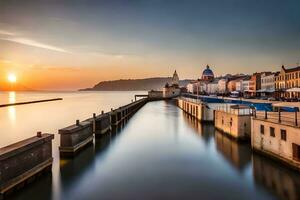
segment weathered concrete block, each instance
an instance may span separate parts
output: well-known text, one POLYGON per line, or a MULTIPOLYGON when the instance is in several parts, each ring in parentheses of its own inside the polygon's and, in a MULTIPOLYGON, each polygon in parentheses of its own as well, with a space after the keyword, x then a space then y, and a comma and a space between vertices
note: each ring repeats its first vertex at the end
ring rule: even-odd
POLYGON ((60 138, 61 139, 60 144, 59 150, 62 156, 63 155, 71 155, 75 153, 87 145, 93 142, 93 123, 92 118, 86 120, 82 122, 77 121, 77 123, 68 127, 59 130, 60 138))
POLYGON ((109 131, 110 131, 111 128, 110 113, 106 113, 95 117, 94 120, 94 132, 95 136, 98 136, 104 134, 109 131))
POLYGON ((223 132, 236 139, 240 140, 244 140, 250 138, 251 130, 251 116, 250 114, 242 115, 237 114, 239 113, 220 110, 215 110, 215 128, 223 132))
POLYGON ((210 108, 210 107, 203 103, 199 102, 193 102, 188 100, 182 99, 179 98, 177 101, 177 106, 190 115, 201 121, 206 122, 213 122, 214 119, 213 114, 213 109, 210 108))
POLYGON ((11 190, 15 187, 22 183, 26 182, 28 179, 33 177, 37 174, 43 171, 51 169, 52 164, 53 160, 52 155, 52 141, 55 135, 51 134, 38 134, 38 136, 32 137, 27 139, 8 146, 4 147, 0 149, 0 196, 11 190))

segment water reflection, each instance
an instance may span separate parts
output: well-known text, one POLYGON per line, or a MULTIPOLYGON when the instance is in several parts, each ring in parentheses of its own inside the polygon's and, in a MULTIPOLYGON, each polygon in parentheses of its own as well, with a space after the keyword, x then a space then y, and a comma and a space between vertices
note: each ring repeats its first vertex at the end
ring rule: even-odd
POLYGON ((16 92, 12 92, 14 91, 10 92, 9 93, 8 97, 9 103, 16 103, 16 92))
POLYGON ((300 199, 300 174, 281 165, 274 161, 270 160, 255 153, 252 155, 253 163, 253 174, 255 182, 263 186, 273 193, 279 197, 284 200, 296 200, 300 199))
POLYGON ((249 145, 242 143, 243 144, 237 143, 234 139, 230 138, 216 130, 215 133, 215 138, 216 148, 232 166, 239 170, 243 170, 245 168, 250 164, 251 160, 251 150, 249 145))
POLYGON ((54 199, 53 196, 52 174, 50 173, 46 173, 48 174, 42 174, 44 175, 38 177, 32 182, 28 185, 24 187, 20 190, 16 191, 13 195, 14 196, 9 196, 8 199, 21 200, 27 199, 34 200, 41 200, 39 199, 47 200, 54 199))
POLYGON ((197 135, 201 136, 201 138, 205 141, 206 145, 212 137, 213 139, 213 134, 215 130, 214 126, 212 124, 208 123, 200 123, 196 118, 191 116, 186 113, 183 113, 184 119, 194 130, 197 135))
MULTIPOLYGON (((9 106, 7 109, 8 113, 8 117, 11 123, 14 124, 15 124, 16 120, 16 110, 15 106, 9 106)), ((9 92, 8 95, 8 102, 11 103, 16 103, 16 92, 9 92)))
POLYGON ((198 121, 184 114, 175 106, 171 103, 161 102, 153 102, 144 106, 129 122, 113 128, 112 132, 95 139, 94 144, 87 147, 73 158, 60 160, 60 164, 57 171, 53 170, 53 175, 58 173, 59 181, 55 182, 41 176, 42 182, 30 186, 14 199, 40 199, 153 199, 245 199, 268 200, 281 198, 286 199, 299 199, 298 188, 300 179, 298 174, 273 163, 266 158, 252 154, 249 144, 240 144, 215 130, 212 124, 202 124, 198 121))

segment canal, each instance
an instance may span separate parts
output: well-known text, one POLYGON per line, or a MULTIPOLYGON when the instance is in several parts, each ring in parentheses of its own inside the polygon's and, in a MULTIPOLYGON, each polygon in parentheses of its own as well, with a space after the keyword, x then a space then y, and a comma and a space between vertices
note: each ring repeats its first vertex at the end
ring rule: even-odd
POLYGON ((107 136, 95 140, 95 144, 87 148, 73 159, 60 160, 58 169, 54 168, 52 173, 41 177, 30 185, 13 195, 10 199, 73 199, 152 199, 231 199, 299 199, 300 174, 252 152, 249 143, 239 144, 216 131, 212 124, 201 124, 188 116, 175 106, 173 102, 158 101, 146 104, 138 113, 131 118, 127 124, 107 136))

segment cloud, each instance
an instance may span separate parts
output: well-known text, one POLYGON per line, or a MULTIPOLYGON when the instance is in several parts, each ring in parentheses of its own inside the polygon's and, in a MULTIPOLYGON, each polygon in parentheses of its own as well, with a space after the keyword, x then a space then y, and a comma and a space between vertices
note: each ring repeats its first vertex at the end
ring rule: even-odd
POLYGON ((0 35, 14 36, 15 34, 15 33, 3 30, 0 30, 0 35))
POLYGON ((45 49, 59 52, 68 53, 68 51, 62 48, 54 46, 47 44, 42 43, 31 39, 23 38, 0 38, 2 40, 13 42, 29 46, 41 48, 45 49))

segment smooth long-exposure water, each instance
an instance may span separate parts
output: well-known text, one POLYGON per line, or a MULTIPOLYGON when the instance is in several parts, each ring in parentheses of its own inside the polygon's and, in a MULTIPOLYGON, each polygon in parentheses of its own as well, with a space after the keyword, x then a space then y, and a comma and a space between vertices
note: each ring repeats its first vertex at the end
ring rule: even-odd
MULTIPOLYGON (((74 158, 60 160, 56 155, 52 175, 41 176, 38 180, 9 198, 15 199, 122 199, 239 199, 299 199, 300 178, 299 174, 269 159, 251 152, 250 144, 244 143, 240 144, 215 130, 213 124, 202 124, 183 113, 172 101, 158 101, 148 103, 143 107, 123 126, 119 130, 99 139, 95 139, 94 145, 89 146, 74 158)), ((79 102, 75 102, 80 108, 81 112, 86 113, 86 117, 91 117, 87 112, 96 112, 101 106, 101 102, 92 105, 81 100, 85 98, 79 98, 79 102), (94 106, 94 110, 90 108, 94 106)), ((67 114, 57 110, 52 112, 67 117, 72 123, 78 116, 72 112, 67 114)), ((57 120, 62 120, 63 116, 56 119, 51 117, 48 123, 57 127, 57 120)), ((101 94, 88 93, 85 95, 91 95, 88 99, 101 94)), ((66 104, 62 102, 52 102, 49 104, 66 104)), ((113 104, 111 99, 102 100, 113 104)), ((119 93, 120 98, 125 98, 123 93, 119 93)), ((57 143, 52 146, 57 151, 57 143)), ((77 99, 73 97, 69 103, 77 99)), ((125 93, 129 96, 134 93, 125 93)), ((44 113, 46 119, 48 114, 44 113)))

